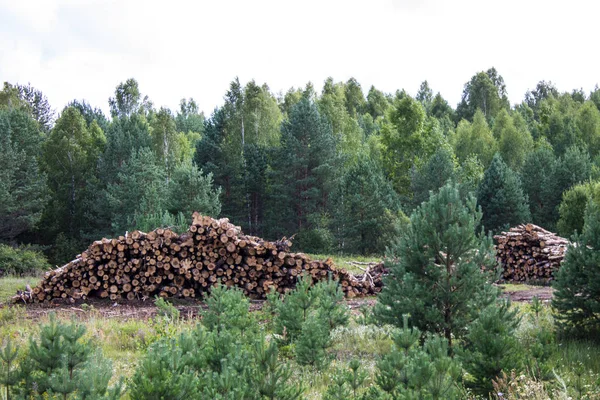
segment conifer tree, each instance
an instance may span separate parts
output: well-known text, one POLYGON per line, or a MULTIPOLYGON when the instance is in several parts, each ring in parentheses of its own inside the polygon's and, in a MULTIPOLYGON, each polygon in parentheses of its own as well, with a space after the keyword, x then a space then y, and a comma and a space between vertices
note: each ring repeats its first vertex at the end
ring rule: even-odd
POLYGON ((556 319, 563 328, 574 328, 587 332, 591 331, 596 332, 600 329, 600 321, 598 317, 600 310, 600 264, 598 260, 600 256, 600 206, 591 200, 587 206, 584 225, 582 233, 573 237, 574 244, 569 246, 560 268, 557 272, 553 286, 555 290, 552 303, 557 312, 556 319))
POLYGON ((490 283, 492 277, 489 272, 496 269, 495 253, 491 238, 476 233, 481 220, 481 212, 477 210, 475 199, 471 195, 464 201, 455 185, 447 184, 414 211, 411 217, 411 224, 397 246, 389 255, 390 274, 385 278, 385 284, 374 310, 380 322, 403 326, 403 314, 410 314, 414 320, 415 326, 424 331, 443 334, 451 347, 454 338, 462 338, 466 333, 466 328, 477 316, 478 312, 493 301, 497 293, 490 283))
POLYGON ((20 234, 33 228, 40 219, 47 199, 46 194, 46 176, 39 172, 38 160, 41 152, 41 133, 36 123, 26 112, 18 110, 0 110, 0 164, 0 240, 12 240, 20 234))
POLYGON ((551 147, 542 144, 536 149, 528 154, 525 161, 526 168, 522 170, 521 176, 524 190, 529 200, 532 222, 545 228, 546 229, 553 230, 556 223, 556 213, 561 194, 555 181, 557 165, 558 164, 551 147))
POLYGON ((490 230, 494 233, 520 223, 527 223, 531 219, 528 203, 528 198, 523 192, 520 179, 516 173, 506 166, 499 154, 496 154, 490 166, 485 173, 482 181, 479 186, 477 194, 477 203, 482 208, 483 214, 482 222, 485 229, 490 230))
POLYGON ((429 199, 429 195, 430 191, 436 192, 450 180, 456 178, 456 166, 452 150, 445 147, 440 147, 427 161, 424 165, 419 168, 413 167, 411 174, 411 189, 413 193, 412 203, 414 207, 429 199))
POLYGON ((328 210, 328 202, 332 186, 336 162, 336 149, 331 127, 324 116, 320 114, 315 104, 305 98, 292 108, 289 119, 282 124, 281 133, 281 145, 275 152, 273 157, 271 183, 269 196, 270 208, 269 223, 271 236, 280 236, 298 233, 298 245, 302 247, 302 236, 317 228, 319 216, 328 210))
POLYGON ((395 399, 438 399, 459 398, 460 387, 458 383, 461 372, 459 363, 450 357, 448 343, 445 339, 436 335, 429 335, 425 339, 422 347, 419 343, 422 335, 419 329, 408 327, 408 315, 404 315, 401 329, 393 336, 394 344, 392 350, 378 362, 375 380, 378 386, 386 393, 395 399))
POLYGON ((218 217, 221 211, 220 194, 221 190, 214 187, 212 174, 204 174, 202 170, 197 168, 198 167, 189 161, 183 163, 176 167, 168 186, 169 196, 168 195, 167 206, 172 214, 176 215, 180 212, 189 219, 194 211, 214 217, 218 217))
POLYGON ((335 193, 335 213, 334 226, 338 229, 337 234, 341 250, 348 253, 357 254, 382 254, 399 233, 403 215, 400 206, 400 201, 390 182, 385 177, 383 172, 375 162, 363 156, 356 164, 348 169, 344 174, 335 193))
POLYGON ((515 337, 515 331, 519 324, 520 320, 517 316, 518 310, 510 307, 509 301, 503 301, 493 303, 484 309, 476 320, 471 323, 463 345, 458 351, 463 367, 475 379, 467 384, 485 396, 493 389, 492 380, 497 378, 502 371, 507 372, 513 370, 519 370, 522 363, 519 345, 515 337))

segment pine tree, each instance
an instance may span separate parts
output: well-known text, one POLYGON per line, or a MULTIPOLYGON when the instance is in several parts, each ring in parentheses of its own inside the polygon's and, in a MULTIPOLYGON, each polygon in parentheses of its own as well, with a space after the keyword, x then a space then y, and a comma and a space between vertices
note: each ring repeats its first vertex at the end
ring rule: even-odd
POLYGON ((497 303, 493 303, 482 311, 478 318, 470 324, 464 343, 458 351, 460 359, 464 368, 473 377, 473 381, 467 383, 483 395, 487 395, 493 389, 492 380, 497 378, 502 371, 507 372, 520 369, 522 362, 519 344, 515 337, 515 332, 521 320, 517 317, 518 310, 510 307, 509 301, 502 301, 497 303))
POLYGON ((598 263, 600 247, 600 206, 591 200, 587 206, 584 225, 582 233, 573 237, 574 244, 569 247, 560 268, 557 272, 553 286, 555 290, 552 305, 557 311, 556 319, 563 328, 573 328, 585 332, 591 331, 596 332, 600 329, 600 323, 597 316, 600 311, 600 263, 598 263))
POLYGON ((377 364, 377 372, 375 378, 377 385, 394 399, 436 399, 459 398, 459 393, 460 388, 458 384, 461 372, 459 364, 449 356, 448 342, 443 338, 436 335, 426 336, 422 347, 420 343, 421 333, 418 329, 408 327, 408 315, 403 315, 402 327, 393 337, 394 345, 390 353, 386 354, 377 364))
POLYGON ((466 328, 477 316, 478 312, 493 301, 497 293, 490 283, 492 278, 488 272, 496 268, 495 252, 491 238, 476 233, 481 220, 481 213, 476 208, 475 199, 471 196, 463 200, 456 186, 448 183, 412 213, 410 225, 399 244, 389 255, 390 275, 385 278, 385 284, 374 310, 380 322, 403 326, 403 314, 410 314, 414 319, 416 327, 425 331, 439 333, 445 336, 451 347, 453 338, 462 338, 466 333, 466 328))
POLYGON ((306 234, 318 227, 318 219, 328 208, 329 195, 332 189, 333 176, 336 163, 336 149, 331 127, 324 116, 320 114, 315 104, 305 98, 293 107, 289 119, 282 124, 281 145, 273 156, 271 183, 269 196, 270 212, 269 218, 270 236, 280 236, 299 233, 298 246, 302 246, 302 233, 306 234))
POLYGON ((3 385, 6 389, 6 400, 10 400, 13 392, 12 386, 13 387, 19 382, 20 378, 17 367, 17 359, 19 355, 18 348, 14 346, 10 338, 9 337, 1 350, 0 348, 0 385, 3 385))
POLYGON ((377 164, 368 158, 363 157, 345 172, 334 195, 335 213, 334 226, 338 229, 336 233, 341 250, 347 253, 358 254, 382 254, 398 234, 403 215, 401 210, 399 198, 377 164))
POLYGON ((483 180, 479 186, 477 194, 477 204, 482 207, 483 215, 482 222, 485 229, 493 232, 497 232, 520 223, 527 223, 531 219, 528 203, 528 198, 523 192, 520 179, 502 160, 499 154, 496 154, 490 166, 485 173, 483 180))
POLYGON ((137 214, 144 215, 156 213, 162 213, 166 206, 168 191, 165 170, 158 165, 155 156, 149 148, 143 148, 132 154, 128 161, 120 169, 117 181, 108 185, 107 192, 108 205, 112 211, 112 225, 115 232, 121 233, 129 228, 135 228, 135 226, 127 226, 128 216, 137 214))
POLYGON ((323 370, 329 363, 329 357, 326 351, 330 344, 330 335, 328 322, 318 314, 310 314, 302 324, 300 333, 295 343, 295 353, 297 361, 300 365, 310 365, 323 370))
POLYGON ((47 200, 46 191, 46 176, 39 172, 38 160, 41 152, 41 133, 35 121, 23 111, 15 110, 0 110, 0 161, 0 240, 6 240, 11 241, 20 234, 33 228, 41 218, 43 209, 47 200))
POLYGON ((190 162, 185 162, 175 168, 171 179, 168 186, 169 194, 167 202, 169 211, 176 216, 180 212, 189 219, 194 211, 214 217, 218 217, 221 210, 221 205, 219 197, 221 192, 219 188, 215 188, 213 184, 213 179, 211 174, 205 174, 193 164, 190 162))
POLYGON ((525 193, 528 197, 531 211, 532 222, 549 230, 553 230, 556 223, 556 213, 561 194, 556 186, 556 180, 555 180, 557 165, 558 164, 551 147, 542 144, 536 149, 528 154, 525 161, 526 168, 522 170, 521 177, 525 193))

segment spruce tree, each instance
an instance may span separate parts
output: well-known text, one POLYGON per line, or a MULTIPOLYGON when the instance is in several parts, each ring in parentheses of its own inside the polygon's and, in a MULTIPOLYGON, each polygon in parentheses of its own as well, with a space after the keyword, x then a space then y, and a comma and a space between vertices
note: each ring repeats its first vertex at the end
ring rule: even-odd
POLYGON ((490 166, 485 173, 482 181, 479 186, 477 193, 477 203, 482 208, 483 214, 482 222, 485 229, 490 230, 495 233, 503 229, 522 223, 527 223, 531 219, 528 203, 528 198, 523 192, 520 179, 502 160, 498 153, 494 157, 490 166))
POLYGON ((400 208, 400 201, 391 184, 385 177, 383 172, 375 162, 367 158, 363 157, 345 172, 335 193, 335 217, 334 222, 341 250, 347 253, 356 254, 383 254, 386 248, 399 233, 400 225, 404 216, 400 208))
POLYGON ((557 310, 556 319, 562 328, 573 328, 585 332, 592 331, 597 332, 600 328, 600 320, 598 316, 600 312, 600 265, 598 261, 600 257, 600 206, 591 200, 587 206, 584 225, 582 233, 573 237, 574 244, 569 246, 560 268, 557 272, 553 286, 555 290, 552 305, 557 310))
POLYGON ((491 238, 476 233, 481 220, 481 212, 477 210, 475 200, 471 195, 464 201, 456 185, 447 184, 414 211, 411 217, 411 224, 397 246, 388 256, 391 261, 387 264, 391 272, 384 280, 385 284, 374 310, 376 316, 381 322, 403 327, 403 314, 411 314, 416 327, 424 331, 445 335, 450 347, 454 338, 462 338, 466 333, 466 328, 477 316, 478 312, 493 301, 498 292, 489 284, 493 278, 490 274, 496 267, 495 252, 491 238))
POLYGON ((440 147, 427 161, 424 165, 419 168, 413 167, 411 174, 411 189, 413 193, 412 204, 415 207, 428 200, 430 191, 436 192, 450 180, 456 178, 456 167, 454 157, 452 150, 446 147, 440 147))
POLYGON ((328 210, 330 192, 332 191, 334 173, 336 164, 336 147, 331 126, 324 116, 320 114, 315 104, 305 97, 292 108, 289 119, 282 124, 281 133, 281 146, 275 150, 272 162, 271 186, 269 195, 270 213, 269 218, 270 236, 280 236, 298 233, 298 244, 301 248, 303 236, 310 235, 310 231, 320 227, 318 221, 320 216, 328 210))

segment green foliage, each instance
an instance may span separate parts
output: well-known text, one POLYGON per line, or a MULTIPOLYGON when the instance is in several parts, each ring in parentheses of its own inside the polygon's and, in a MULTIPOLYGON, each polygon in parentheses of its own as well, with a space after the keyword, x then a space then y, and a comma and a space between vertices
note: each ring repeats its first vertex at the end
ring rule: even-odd
POLYGON ((338 237, 339 247, 342 251, 353 254, 382 254, 399 233, 402 216, 399 199, 390 182, 386 179, 378 165, 367 158, 361 158, 358 163, 351 167, 344 173, 334 197, 336 212, 333 225, 337 227, 336 233, 338 237))
POLYGON ((240 291, 219 286, 215 286, 207 298, 208 310, 203 316, 202 325, 190 332, 184 332, 180 336, 162 339, 152 346, 142 360, 132 377, 129 396, 133 399, 205 399, 299 399, 303 391, 303 387, 292 382, 292 373, 289 365, 279 360, 276 342, 267 343, 264 336, 256 333, 256 328, 248 329, 252 319, 249 313, 249 304, 240 291))
POLYGON ((598 321, 598 315, 600 308, 599 298, 600 294, 598 282, 599 273, 598 252, 600 248, 600 207, 594 202, 589 202, 586 209, 584 226, 581 235, 574 235, 574 244, 569 246, 564 259, 553 283, 555 290, 552 305, 558 312, 556 318, 562 328, 573 328, 586 332, 590 331, 595 332, 600 328, 598 321))
POLYGON ((46 176, 39 171, 38 160, 41 152, 42 138, 38 125, 26 112, 17 110, 0 110, 0 161, 0 240, 12 240, 20 234, 34 227, 40 219, 47 199, 45 190, 46 176))
POLYGON ((3 274, 20 275, 20 276, 28 274, 33 275, 48 270, 50 266, 45 256, 39 252, 27 247, 21 247, 15 248, 4 244, 0 244, 0 269, 3 274))
POLYGON ((394 101, 393 106, 388 113, 388 120, 383 124, 381 132, 381 142, 383 146, 383 159, 386 170, 393 183, 395 190, 402 195, 407 195, 410 183, 410 168, 421 159, 426 159, 430 156, 440 147, 444 145, 446 141, 437 122, 427 117, 422 105, 417 101, 405 94, 400 94, 394 101))
POLYGON ((395 399, 436 399, 459 398, 460 387, 459 382, 461 371, 459 364, 449 356, 449 346, 446 340, 436 335, 427 335, 422 346, 418 343, 422 333, 417 329, 408 327, 408 315, 403 315, 402 328, 394 335, 394 345, 390 353, 384 356, 377 366, 378 370, 375 379, 379 387, 395 399))
POLYGON ((600 183, 596 182, 591 182, 583 184, 579 184, 564 192, 559 208, 558 208, 560 216, 557 226, 559 233, 565 237, 569 237, 576 232, 582 232, 584 224, 584 215, 587 204, 592 201, 599 205, 600 199, 600 183))
POLYGON ((174 305, 160 297, 156 296, 154 304, 158 310, 158 315, 171 320, 176 321, 180 318, 180 312, 174 305))
POLYGON ((20 378, 13 389, 21 396, 37 398, 39 396, 47 397, 58 396, 65 399, 116 399, 120 398, 122 387, 121 381, 112 387, 108 387, 112 376, 112 366, 110 361, 106 360, 95 346, 84 338, 86 331, 84 326, 75 322, 64 324, 56 319, 55 315, 51 313, 49 323, 42 326, 38 338, 30 337, 28 351, 20 361, 18 373, 20 378))
POLYGON ((295 343, 295 353, 297 362, 301 365, 310 365, 323 370, 329 363, 329 358, 326 350, 330 345, 330 336, 329 327, 326 320, 315 314, 310 314, 301 326, 301 331, 295 343))
POLYGON ((460 121, 452 138, 455 153, 458 159, 463 162, 470 156, 475 155, 482 163, 485 167, 489 166, 492 159, 497 150, 497 142, 491 131, 483 113, 477 109, 472 123, 465 120, 460 121))
POLYGON ((209 295, 206 296, 206 302, 208 309, 203 315, 203 324, 209 329, 213 331, 219 332, 223 330, 237 331, 243 334, 250 329, 255 329, 253 319, 249 313, 249 301, 238 287, 230 288, 219 284, 212 287, 209 295))
POLYGON ((348 369, 343 369, 341 368, 336 371, 333 378, 333 384, 328 386, 327 391, 323 397, 326 400, 334 400, 359 399, 358 395, 361 391, 363 383, 367 377, 367 373, 361 368, 361 362, 357 359, 353 359, 348 365, 348 369))
POLYGON ((80 238, 81 231, 87 228, 89 220, 89 208, 95 200, 95 169, 106 142, 106 137, 95 121, 88 125, 78 109, 71 107, 64 109, 44 145, 41 161, 42 170, 51 177, 48 182, 51 197, 49 205, 45 210, 44 221, 47 231, 56 233, 63 232, 68 236, 74 238, 80 238))
POLYGON ((449 181, 456 177, 456 167, 454 157, 452 150, 445 147, 440 147, 427 161, 424 165, 419 168, 413 167, 411 174, 411 189, 413 193, 412 203, 415 207, 419 205, 423 202, 429 199, 430 192, 436 192, 449 181))
POLYGON ((304 98, 292 108, 288 121, 283 122, 281 130, 281 140, 280 147, 274 151, 272 166, 272 184, 269 195, 269 212, 268 219, 270 236, 283 236, 309 229, 317 228, 316 222, 326 209, 328 199, 331 191, 334 168, 336 164, 335 143, 331 128, 325 117, 320 114, 316 105, 304 98))
POLYGON ((471 195, 464 201, 455 185, 448 184, 415 210, 411 216, 411 223, 398 245, 389 256, 390 275, 384 278, 385 285, 377 300, 375 314, 381 322, 403 326, 403 314, 411 314, 416 326, 425 331, 443 334, 452 346, 452 338, 461 338, 467 333, 466 328, 477 316, 478 312, 492 302, 496 296, 496 292, 489 283, 494 278, 488 273, 496 268, 495 254, 491 238, 475 232, 481 222, 481 213, 476 208, 475 200, 471 195))
POLYGON ((510 307, 510 302, 502 301, 498 303, 493 303, 480 312, 479 317, 470 324, 464 343, 458 353, 463 366, 473 379, 467 383, 480 393, 486 395, 493 390, 492 380, 497 378, 502 371, 520 370, 522 363, 522 351, 514 335, 519 322, 516 309, 510 307))
POLYGON ((10 400, 13 391, 12 387, 16 385, 20 379, 17 367, 17 359, 19 355, 19 349, 17 348, 9 337, 4 344, 2 349, 0 349, 0 385, 3 385, 6 389, 6 399, 10 400))
POLYGON ((211 174, 204 175, 203 172, 190 162, 186 162, 177 166, 169 183, 169 188, 168 207, 171 213, 175 214, 182 213, 189 219, 195 210, 204 215, 210 215, 216 218, 220 213, 221 209, 220 196, 220 189, 215 189, 213 185, 213 179, 211 174))
POLYGON ((477 203, 482 208, 483 214, 482 222, 485 229, 495 233, 501 230, 520 223, 527 223, 531 219, 528 203, 528 198, 523 192, 520 179, 503 161, 501 157, 497 154, 486 172, 477 192, 477 203))
POLYGON ((553 229, 556 222, 556 213, 558 205, 560 201, 560 194, 557 187, 556 176, 556 172, 558 165, 558 161, 554 155, 552 148, 541 143, 538 147, 527 155, 521 175, 523 189, 529 200, 532 222, 547 229, 553 229))
POLYGON ((162 213, 166 205, 167 197, 167 181, 165 171, 160 168, 152 151, 146 148, 142 148, 132 154, 129 160, 121 167, 117 181, 108 185, 108 200, 112 215, 112 223, 114 231, 123 233, 127 228, 127 218, 133 214, 144 215, 162 213))
POLYGON ((496 69, 493 67, 484 72, 480 72, 473 76, 470 81, 465 84, 461 101, 457 107, 456 113, 458 119, 466 119, 471 120, 477 111, 481 111, 486 118, 491 119, 495 117, 501 109, 505 109, 509 108, 509 103, 503 78, 498 73, 496 69))
MULTIPOLYGON (((516 112, 512 117, 506 110, 502 109, 496 118, 494 124, 493 132, 498 141, 498 150, 500 154, 510 168, 516 171, 521 169, 525 162, 527 155, 533 147, 533 139, 527 127, 524 119, 516 112)), ((531 169, 531 166, 526 167, 531 169)))
POLYGON ((158 228, 169 228, 179 233, 185 232, 188 230, 190 223, 190 215, 187 216, 180 212, 174 215, 167 211, 161 212, 143 214, 136 212, 132 215, 127 217, 127 222, 128 230, 139 230, 145 232, 149 232, 158 228))

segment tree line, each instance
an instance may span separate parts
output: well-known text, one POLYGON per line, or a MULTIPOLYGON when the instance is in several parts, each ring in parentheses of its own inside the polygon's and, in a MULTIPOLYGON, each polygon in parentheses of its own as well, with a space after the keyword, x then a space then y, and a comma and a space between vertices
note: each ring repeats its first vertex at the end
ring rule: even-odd
POLYGON ((454 108, 424 81, 415 97, 402 90, 387 94, 371 86, 366 95, 358 81, 337 82, 328 78, 319 94, 310 83, 277 95, 253 80, 243 86, 236 77, 224 95, 224 104, 205 117, 193 99, 182 99, 178 111, 155 107, 133 78, 118 85, 109 101, 110 117, 84 100, 73 100, 57 116, 42 91, 27 85, 5 83, 0 98, 0 241, 11 244, 25 243, 39 245, 57 265, 70 259, 92 240, 117 235, 133 229, 149 230, 159 226, 186 227, 192 211, 229 218, 250 234, 272 239, 295 234, 295 247, 303 251, 381 254, 408 224, 408 214, 449 180, 459 185, 462 197, 473 192, 483 212, 482 223, 486 230, 497 231, 521 222, 532 222, 565 235, 582 230, 585 206, 589 199, 600 202, 600 90, 561 92, 550 82, 540 81, 519 104, 510 105, 504 80, 495 68, 475 74, 465 85, 460 103, 454 108))

